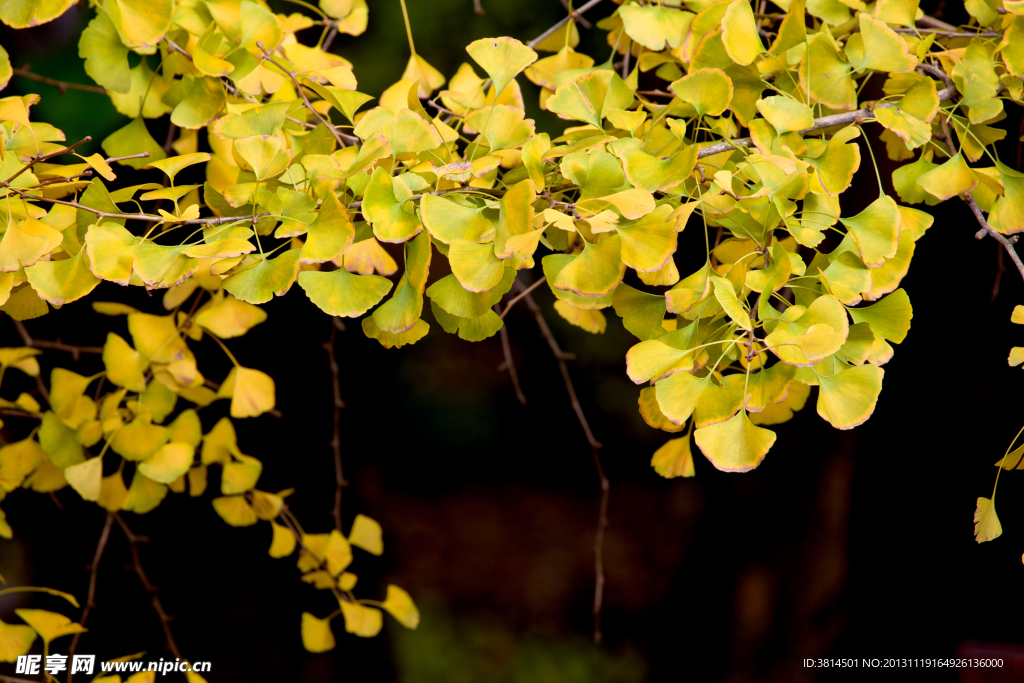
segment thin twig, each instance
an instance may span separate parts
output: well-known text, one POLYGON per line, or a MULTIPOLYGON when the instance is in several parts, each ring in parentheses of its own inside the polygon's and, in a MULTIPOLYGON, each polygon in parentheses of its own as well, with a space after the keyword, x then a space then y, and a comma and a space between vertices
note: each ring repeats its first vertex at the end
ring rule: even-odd
POLYGON ((337 22, 333 22, 322 44, 321 48, 324 52, 328 51, 334 39, 338 33, 337 22))
POLYGON ((499 316, 502 320, 504 318, 515 303, 527 296, 534 290, 546 281, 546 276, 542 276, 542 277, 511 299, 506 305, 504 309, 499 316))
POLYGON ((37 163, 71 152, 76 148, 92 140, 92 136, 87 136, 78 142, 47 154, 38 154, 30 161, 20 169, 1 183, 2 187, 7 187, 16 178, 31 168, 37 163))
MULTIPOLYGON (((594 641, 599 644, 602 639, 601 617, 604 583, 603 548, 604 536, 608 521, 607 514, 610 495, 610 483, 604 471, 599 454, 602 444, 595 439, 579 401, 565 361, 565 356, 553 335, 540 309, 528 291, 523 291, 523 295, 528 306, 533 313, 540 331, 547 341, 556 359, 572 405, 592 451, 602 492, 594 547, 595 559, 595 590, 593 604, 594 626, 594 641)), ((522 285, 516 281, 517 286, 522 289, 522 285)))
POLYGON ((578 9, 571 12, 565 17, 553 26, 526 44, 532 48, 536 46, 546 38, 554 33, 571 20, 575 20, 585 12, 602 2, 602 0, 590 0, 578 9))
POLYGON ((332 319, 332 325, 329 340, 322 345, 328 354, 333 390, 333 436, 331 442, 331 446, 333 450, 335 471, 335 491, 333 511, 335 525, 339 532, 342 530, 342 495, 343 487, 348 483, 344 480, 341 447, 341 411, 345 404, 341 398, 340 377, 340 369, 337 360, 334 346, 337 328, 332 319))
POLYGON ((965 32, 936 29, 906 28, 895 28, 891 29, 896 33, 911 34, 934 34, 940 36, 952 38, 994 37, 1003 37, 1003 33, 997 32, 965 32))
POLYGON ((948 31, 958 31, 957 27, 932 17, 926 15, 916 20, 918 23, 938 29, 948 31))
MULTIPOLYGON (((498 372, 508 370, 518 401, 525 406, 527 400, 521 388, 515 364, 512 357, 510 343, 506 324, 502 324, 499 330, 500 337, 502 345, 504 359, 503 363, 499 366, 498 372)), ((495 304, 494 308, 496 313, 499 308, 500 304, 495 304)))
MULTIPOLYGON (((108 511, 106 515, 104 525, 100 535, 90 568, 90 577, 88 591, 84 609, 79 623, 84 626, 92 608, 96 607, 95 600, 99 565, 109 538, 111 528, 114 520, 113 513, 108 511)), ((82 632, 76 632, 68 649, 68 660, 73 660, 82 632)), ((69 669, 67 683, 72 683, 72 673, 69 669)))
MULTIPOLYGON (((861 119, 867 119, 873 117, 872 110, 862 108, 853 111, 830 115, 816 119, 811 127, 798 131, 799 136, 805 134, 839 125, 854 123, 861 119)), ((753 144, 750 138, 741 138, 723 142, 703 148, 698 153, 698 158, 703 158, 741 147, 748 147, 753 144)), ((952 99, 957 91, 955 87, 949 87, 937 92, 940 102, 952 99)), ((876 105, 875 109, 895 107, 895 104, 884 103, 876 105)))
MULTIPOLYGON (((592 28, 592 24, 588 20, 581 16, 578 15, 573 17, 574 21, 579 25, 584 27, 586 29, 592 28)), ((568 0, 560 0, 562 5, 566 10, 571 12, 572 10, 568 0)))
POLYGON ((327 119, 313 107, 297 78, 296 73, 286 68, 272 57, 266 49, 261 41, 257 41, 257 45, 264 55, 265 59, 273 64, 291 79, 295 89, 302 99, 305 106, 318 120, 326 126, 338 143, 341 148, 348 146, 344 139, 327 119))
MULTIPOLYGON (((981 227, 975 234, 975 239, 982 239, 987 235, 992 237, 1001 244, 1024 279, 1024 265, 1013 247, 1016 237, 1011 241, 994 229, 988 222, 982 210, 969 191, 961 194, 961 198, 966 202, 981 227)), ((945 143, 951 157, 956 154, 956 149, 953 143, 952 136, 946 118, 940 117, 941 126, 946 137, 945 143)))
POLYGON ((30 79, 57 88, 62 95, 69 89, 106 95, 107 91, 103 87, 91 85, 66 82, 50 78, 33 73, 28 70, 31 65, 26 65, 12 71, 13 75, 30 79))
POLYGON ((112 515, 121 528, 129 544, 133 562, 133 568, 140 580, 144 589, 150 596, 152 606, 160 621, 168 648, 176 658, 183 659, 172 633, 170 626, 172 618, 166 613, 158 594, 158 588, 151 583, 142 566, 138 546, 138 542, 143 542, 144 538, 133 533, 124 520, 118 513, 112 515))
POLYGON ((437 110, 441 113, 450 116, 461 119, 463 117, 448 109, 438 104, 432 99, 428 98, 427 101, 428 105, 437 110))
POLYGON ((483 8, 480 0, 473 0, 474 10, 476 14, 481 16, 485 14, 485 12, 483 8))
POLYGON ((102 355, 104 348, 92 346, 81 346, 65 344, 59 340, 55 341, 36 340, 29 333, 23 322, 14 320, 14 323, 23 341, 24 345, 33 348, 40 348, 66 351, 72 354, 72 358, 77 362, 82 354, 91 354, 102 355))

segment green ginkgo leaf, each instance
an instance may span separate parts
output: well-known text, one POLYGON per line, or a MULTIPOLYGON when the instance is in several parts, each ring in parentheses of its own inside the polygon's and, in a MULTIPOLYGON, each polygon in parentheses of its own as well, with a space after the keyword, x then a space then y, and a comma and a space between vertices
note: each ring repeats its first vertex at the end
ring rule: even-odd
POLYGON ((777 436, 772 431, 752 424, 744 410, 728 420, 697 429, 694 434, 695 441, 702 452, 717 469, 728 472, 746 472, 757 467, 775 442, 777 436))
POLYGON ((863 47, 863 58, 854 65, 858 70, 870 69, 894 73, 901 73, 912 71, 917 65, 918 60, 915 55, 910 54, 905 40, 886 25, 884 21, 872 17, 866 13, 860 13, 859 18, 863 47))
POLYGON ((53 305, 62 305, 79 299, 90 293, 101 281, 90 270, 89 262, 84 249, 68 259, 57 261, 40 261, 25 269, 28 281, 39 297, 53 305))
POLYGON ((656 272, 667 264, 676 250, 677 240, 676 225, 671 216, 673 210, 670 205, 664 204, 645 216, 636 221, 618 224, 616 230, 621 240, 621 260, 628 266, 640 272, 656 272))
POLYGON ((24 267, 31 266, 62 243, 63 234, 44 223, 29 217, 20 223, 10 222, 0 241, 0 272, 15 272, 24 267))
POLYGON ((622 283, 614 291, 612 297, 612 304, 617 315, 622 318, 623 326, 630 332, 642 340, 652 339, 663 334, 664 330, 662 323, 666 315, 666 302, 665 297, 641 291, 622 283))
POLYGON ((230 140, 239 139, 254 136, 264 136, 277 135, 284 123, 290 106, 289 102, 277 101, 257 106, 246 110, 240 113, 229 113, 218 120, 211 130, 214 135, 220 138, 230 140))
POLYGON ((883 369, 874 365, 864 365, 846 368, 834 375, 818 375, 819 389, 817 412, 822 418, 838 429, 850 429, 865 422, 873 412, 882 387, 883 369))
MULTIPOLYGON (((180 284, 198 270, 198 261, 194 258, 185 255, 181 252, 188 250, 187 246, 179 245, 175 246, 155 244, 147 240, 136 245, 130 252, 134 257, 133 265, 134 273, 146 284, 152 287, 169 287, 180 284)), ((103 244, 116 245, 115 240, 109 240, 103 244)))
POLYGON ((863 211, 855 216, 840 219, 853 237, 862 260, 869 267, 881 266, 885 259, 892 258, 896 254, 902 217, 898 207, 894 200, 888 196, 882 196, 877 199, 863 211))
POLYGON ((363 213, 371 224, 375 235, 380 241, 396 243, 407 241, 419 233, 423 226, 417 218, 412 203, 408 201, 412 196, 408 189, 381 167, 377 167, 374 171, 369 183, 366 188, 362 208, 363 213))
POLYGON ((466 50, 470 55, 483 69, 492 80, 496 93, 501 94, 509 83, 521 72, 537 60, 538 56, 535 51, 514 38, 506 37, 486 38, 474 41, 467 46, 466 50))
POLYGON ((316 220, 309 226, 307 236, 300 252, 300 263, 306 264, 330 261, 337 258, 347 250, 354 240, 355 230, 348 211, 338 200, 334 193, 327 193, 317 214, 316 220))
POLYGON ((757 100, 756 105, 758 110, 772 126, 780 136, 790 132, 803 130, 811 127, 814 123, 813 113, 810 107, 793 98, 781 96, 774 96, 757 100))
POLYGON ((562 268, 551 284, 555 289, 565 290, 586 298, 603 297, 610 294, 623 278, 626 267, 621 258, 622 240, 618 235, 613 235, 597 244, 584 243, 584 250, 562 268))
POLYGON ((535 134, 534 123, 532 119, 524 119, 525 115, 524 111, 518 107, 500 104, 484 107, 474 111, 464 119, 467 126, 480 132, 487 141, 492 151, 519 147, 535 134))
POLYGON ((396 112, 386 107, 375 107, 362 116, 353 132, 365 141, 377 133, 384 135, 390 143, 392 152, 396 155, 413 154, 435 149, 443 144, 439 135, 425 120, 416 113, 406 108, 396 112))
POLYGON ((233 153, 242 160, 255 175, 257 181, 261 181, 278 176, 286 170, 291 163, 292 159, 291 149, 286 148, 282 138, 275 136, 251 136, 235 140, 233 144, 233 153))
POLYGON ((78 47, 80 57, 84 59, 84 67, 86 72, 94 81, 108 90, 119 93, 127 93, 130 89, 130 69, 128 59, 129 49, 122 42, 108 14, 100 12, 96 16, 82 32, 78 47))
POLYGON ((705 67, 691 72, 682 78, 673 82, 670 87, 671 91, 683 101, 693 106, 699 116, 719 116, 729 107, 734 93, 733 82, 725 72, 717 68, 709 68, 705 67))
POLYGON ((1004 193, 994 202, 988 217, 989 224, 998 232, 1005 235, 1011 235, 1024 231, 1024 173, 1018 172, 1002 163, 997 161, 996 165, 999 171, 1004 193))
POLYGON ((731 59, 739 65, 744 66, 751 64, 759 54, 766 51, 761 41, 757 25, 750 2, 746 0, 733 0, 724 14, 722 21, 722 39, 726 51, 731 59))
POLYGON ((462 318, 477 318, 482 316, 510 290, 515 280, 516 270, 511 268, 505 268, 501 280, 497 286, 485 292, 475 293, 465 290, 454 275, 449 275, 432 284, 426 291, 428 297, 447 313, 462 318))
POLYGON ((799 81, 801 89, 809 96, 811 105, 820 104, 838 110, 852 110, 856 108, 856 91, 854 82, 850 75, 852 70, 851 65, 843 60, 833 38, 825 30, 816 34, 808 43, 806 52, 799 66, 799 81))
POLYGON ((636 187, 650 192, 665 191, 685 182, 694 169, 699 151, 697 145, 688 145, 665 160, 644 152, 642 140, 632 138, 625 138, 609 144, 609 147, 621 161, 626 178, 636 187))
POLYGON ((356 317, 360 316, 381 301, 391 288, 391 282, 386 278, 375 275, 355 275, 342 268, 330 272, 320 271, 305 271, 299 274, 298 280, 300 286, 313 303, 330 315, 345 317, 356 317))
POLYGON ((222 283, 223 288, 240 300, 255 305, 266 303, 276 296, 283 296, 295 281, 299 273, 299 263, 300 249, 291 249, 270 260, 262 255, 255 258, 252 264, 226 278, 222 283))
POLYGON ((546 108, 568 119, 582 121, 589 123, 600 129, 606 111, 613 109, 626 109, 633 103, 634 97, 632 92, 613 71, 603 69, 590 72, 569 80, 562 84, 546 102, 546 108))
POLYGON ((398 334, 379 329, 372 315, 362 319, 361 326, 365 335, 369 338, 375 339, 385 348, 400 348, 406 345, 415 343, 424 337, 429 331, 429 324, 421 318, 408 330, 398 334))
POLYGON ((505 263, 494 255, 493 246, 488 243, 479 244, 456 237, 451 243, 448 257, 452 272, 466 291, 474 292, 483 292, 491 289, 498 285, 504 275, 505 263))
POLYGON ((855 323, 868 323, 877 335, 894 343, 901 343, 905 338, 910 328, 913 311, 907 293, 902 289, 898 289, 873 305, 850 309, 850 314, 855 323))
POLYGON ((74 4, 74 0, 12 0, 0 7, 0 21, 12 28, 28 28, 47 23, 62 15, 74 4))
MULTIPOLYGON (((675 425, 681 425, 692 415, 704 393, 710 385, 710 374, 701 379, 684 370, 680 372, 675 372, 655 383, 657 402, 663 414, 675 425)), ((657 340, 653 340, 644 344, 658 344, 657 340)))
POLYGON ((426 194, 420 200, 420 216, 424 226, 433 238, 444 244, 449 244, 456 239, 462 239, 474 242, 483 242, 493 237, 497 222, 487 214, 494 213, 484 207, 470 208, 450 199, 432 194, 426 194))

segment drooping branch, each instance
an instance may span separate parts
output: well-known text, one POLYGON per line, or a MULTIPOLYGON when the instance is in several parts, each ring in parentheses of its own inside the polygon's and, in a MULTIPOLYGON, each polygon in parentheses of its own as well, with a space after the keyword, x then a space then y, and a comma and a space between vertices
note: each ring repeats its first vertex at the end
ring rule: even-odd
POLYGON ((341 397, 340 378, 340 369, 336 357, 334 345, 337 331, 344 329, 339 318, 332 316, 332 324, 331 333, 328 341, 322 345, 328 354, 333 390, 333 435, 330 443, 333 451, 335 471, 335 491, 333 513, 336 529, 342 532, 342 498, 343 488, 348 483, 344 480, 341 447, 341 411, 345 405, 341 397))
POLYGON ((569 354, 563 352, 553 335, 540 309, 528 291, 517 281, 517 286, 522 290, 522 294, 535 319, 540 331, 547 341, 556 359, 572 405, 592 451, 601 489, 601 497, 597 528, 594 545, 595 579, 595 589, 592 609, 594 618, 594 641, 599 644, 602 640, 601 616, 603 604, 603 590, 605 581, 603 559, 603 547, 605 531, 608 524, 608 510, 610 494, 610 482, 606 475, 598 452, 602 445, 594 436, 579 401, 565 361, 569 354))
MULTIPOLYGON (((993 228, 988 222, 983 211, 977 203, 970 192, 961 193, 961 198, 966 202, 981 227, 975 234, 975 239, 982 239, 987 235, 992 237, 1003 246, 1024 280, 1024 265, 1013 247, 1016 237, 1008 239, 993 228)), ((946 118, 940 117, 941 126, 945 135, 945 143, 950 156, 954 156, 957 152, 952 140, 951 133, 946 118)))
POLYGON ((23 322, 12 319, 25 346, 32 348, 49 349, 65 351, 71 353, 73 360, 78 361, 81 354, 93 354, 102 355, 103 351, 103 347, 70 345, 62 343, 59 339, 55 341, 36 340, 29 333, 23 322))
MULTIPOLYGON (((84 626, 92 608, 96 607, 95 600, 99 565, 108 541, 114 517, 113 513, 108 511, 106 515, 104 525, 100 535, 90 568, 90 580, 84 609, 79 623, 84 626)), ((68 660, 73 660, 82 632, 76 632, 68 649, 68 660)), ((69 669, 67 683, 72 683, 73 675, 69 669)))
MULTIPOLYGON (((522 390, 519 380, 518 373, 511 352, 511 348, 507 328, 507 324, 502 324, 499 330, 500 339, 502 344, 503 354, 504 359, 502 364, 498 367, 498 371, 508 371, 518 400, 521 404, 525 405, 527 401, 526 397, 522 390)), ((495 312, 499 312, 500 304, 495 304, 494 308, 495 312)))
POLYGON ((113 516, 122 530, 129 544, 134 570, 140 580, 145 591, 150 597, 151 605, 156 613, 162 627, 168 648, 176 658, 183 659, 170 627, 171 617, 166 613, 158 594, 158 588, 151 583, 142 565, 138 547, 138 543, 148 540, 133 533, 122 517, 115 512, 113 516))

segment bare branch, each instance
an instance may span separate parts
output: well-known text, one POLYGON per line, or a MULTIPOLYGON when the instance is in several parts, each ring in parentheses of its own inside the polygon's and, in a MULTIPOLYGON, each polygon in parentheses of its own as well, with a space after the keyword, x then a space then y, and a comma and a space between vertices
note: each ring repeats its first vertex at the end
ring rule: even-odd
POLYGON ((576 10, 572 11, 568 15, 553 26, 526 44, 532 48, 536 46, 546 38, 554 33, 571 20, 575 20, 585 12, 602 2, 602 0, 590 0, 576 10))
MULTIPOLYGON (((594 437, 580 404, 565 361, 565 356, 554 337, 540 309, 528 291, 522 291, 527 304, 533 313, 537 324, 555 356, 572 405, 592 451, 602 492, 594 547, 595 559, 595 589, 593 605, 594 623, 594 641, 599 644, 602 639, 601 616, 603 601, 603 590, 605 582, 603 560, 603 549, 604 535, 608 522, 607 513, 610 495, 610 483, 604 471, 598 451, 603 446, 594 437)), ((523 290, 522 286, 517 280, 516 285, 523 290)))
MULTIPOLYGON (((503 363, 499 366, 498 371, 508 371, 518 400, 521 404, 525 405, 527 401, 525 395, 522 390, 520 384, 517 371, 512 356, 508 333, 506 324, 503 324, 499 330, 500 337, 502 345, 504 359, 503 363)), ((500 304, 495 304, 494 308, 497 313, 500 304)))
POLYGON ((322 345, 328 354, 333 390, 333 436, 330 443, 333 450, 335 470, 335 493, 333 511, 335 525, 339 532, 342 530, 342 497, 343 487, 348 483, 344 480, 341 447, 341 411, 345 405, 341 397, 340 378, 340 369, 336 357, 334 345, 338 326, 333 323, 337 319, 333 317, 330 336, 328 341, 322 345))
POLYGON ((113 513, 114 518, 122 530, 129 543, 133 564, 133 568, 140 580, 145 591, 149 594, 152 606, 160 621, 168 648, 176 658, 184 659, 177 645, 170 627, 171 617, 166 613, 158 594, 158 588, 151 583, 142 565, 138 546, 138 542, 144 542, 144 538, 134 534, 119 514, 113 513))
POLYGON ((963 32, 954 30, 934 29, 906 28, 893 28, 892 30, 897 33, 910 34, 933 34, 944 37, 955 38, 994 37, 1003 37, 1003 33, 990 31, 986 32, 963 32))
POLYGON ((523 298, 527 296, 534 290, 546 281, 546 276, 542 276, 542 277, 511 299, 506 305, 504 309, 499 316, 503 320, 514 304, 523 298))
MULTIPOLYGON (((577 15, 572 18, 578 25, 582 26, 587 29, 592 28, 592 24, 588 20, 581 16, 577 15)), ((560 0, 561 3, 566 10, 571 12, 572 10, 568 0, 560 0)))
POLYGON ((50 78, 33 73, 29 71, 30 65, 27 65, 13 70, 13 75, 30 79, 57 88, 62 95, 68 90, 75 90, 106 95, 107 93, 104 87, 84 84, 71 83, 50 78))
MULTIPOLYGON (((90 577, 88 591, 84 609, 79 623, 84 626, 92 608, 96 607, 95 600, 99 565, 109 538, 110 532, 114 518, 113 513, 108 511, 106 515, 105 520, 90 567, 90 577)), ((82 634, 81 632, 76 632, 68 649, 68 658, 72 660, 82 634)), ((72 683, 72 674, 69 669, 67 683, 72 683)))

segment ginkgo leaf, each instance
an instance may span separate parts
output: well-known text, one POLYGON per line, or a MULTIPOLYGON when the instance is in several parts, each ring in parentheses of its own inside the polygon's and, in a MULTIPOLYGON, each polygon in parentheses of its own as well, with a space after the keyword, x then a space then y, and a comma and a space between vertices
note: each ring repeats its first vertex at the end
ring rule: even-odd
POLYGON ((941 200, 947 200, 957 195, 972 191, 979 184, 979 179, 973 170, 968 166, 961 153, 957 153, 944 163, 924 173, 917 178, 917 183, 928 193, 941 200))
POLYGON ((854 65, 858 70, 872 69, 894 73, 911 72, 917 65, 917 58, 909 52, 906 42, 902 37, 887 26, 885 22, 875 18, 866 13, 860 13, 859 18, 863 47, 863 58, 854 65))
POLYGON ((665 478, 686 477, 696 476, 690 444, 690 438, 688 434, 687 436, 669 440, 654 453, 651 460, 651 465, 658 474, 665 478))
POLYGON ((976 510, 974 516, 975 529, 974 530, 975 540, 980 543, 992 540, 998 537, 1002 534, 1002 527, 995 510, 994 499, 979 497, 977 500, 976 510))
POLYGON ((15 613, 33 629, 43 640, 46 647, 54 640, 63 636, 87 631, 81 624, 73 622, 67 617, 58 613, 37 609, 16 609, 15 613))
POLYGON ((400 623, 408 629, 415 629, 420 623, 420 614, 408 593, 396 585, 389 584, 382 606, 387 611, 400 623))
POLYGON ((850 309, 850 314, 855 323, 868 323, 876 334, 885 339, 897 343, 903 342, 909 330, 913 312, 908 296, 903 289, 898 289, 873 305, 850 309))
POLYGON ((374 171, 369 184, 366 188, 363 202, 362 211, 372 226, 376 237, 381 241, 396 243, 407 241, 420 232, 423 228, 414 211, 412 203, 408 201, 412 196, 400 182, 392 178, 389 173, 378 167, 374 171))
POLYGON ((768 348, 786 363, 799 366, 812 366, 841 348, 849 333, 849 324, 846 311, 836 298, 830 295, 817 297, 806 309, 798 305, 787 308, 774 330, 764 338, 768 348))
POLYGON ((733 0, 726 10, 722 20, 722 39, 726 52, 733 61, 742 66, 750 65, 759 54, 766 51, 761 41, 757 25, 750 2, 746 0, 733 0))
POLYGON ((375 275, 355 275, 350 273, 343 267, 330 272, 319 271, 305 271, 299 274, 299 284, 311 301, 329 315, 345 317, 359 317, 382 300, 391 289, 392 283, 386 278, 375 275))
POLYGON ((799 66, 799 81, 801 89, 811 98, 809 104, 821 104, 837 110, 852 110, 856 108, 856 92, 853 80, 850 76, 852 69, 851 65, 842 59, 834 40, 827 32, 823 31, 818 33, 808 42, 806 52, 799 66))
POLYGON ((89 294, 101 281, 90 270, 89 262, 84 249, 68 259, 57 261, 40 261, 24 269, 28 281, 40 298, 55 306, 63 305, 77 300, 89 294))
POLYGON ((301 634, 303 645, 307 651, 315 653, 327 652, 335 648, 336 642, 328 619, 320 619, 308 612, 303 612, 301 616, 301 634))
POLYGON ((194 447, 187 443, 171 442, 164 445, 151 456, 139 464, 139 471, 154 481, 167 484, 173 481, 187 472, 192 465, 194 454, 194 447))
POLYGON ((659 3, 645 6, 633 4, 621 6, 618 13, 623 23, 623 29, 628 36, 643 46, 655 51, 680 47, 694 13, 664 6, 659 3))
POLYGON ((484 38, 471 43, 465 48, 471 57, 479 64, 491 79, 497 93, 502 93, 510 82, 527 67, 537 60, 538 56, 535 51, 514 38, 506 37, 484 38))
POLYGON ((774 432, 752 424, 744 410, 728 420, 697 429, 694 433, 695 442, 711 463, 719 470, 729 472, 745 472, 757 467, 775 442, 776 436, 774 432))
POLYGON ((885 259, 892 258, 896 254, 902 217, 898 207, 890 196, 882 196, 870 204, 865 210, 853 217, 840 219, 849 230, 855 241, 862 260, 869 267, 881 266, 885 259))
POLYGON ((717 116, 723 113, 729 106, 733 98, 734 90, 732 81, 722 69, 712 68, 701 68, 690 73, 671 84, 670 89, 683 101, 693 106, 700 116, 717 116))
POLYGON ((584 250, 561 269, 551 284, 554 288, 569 291, 582 297, 602 297, 608 295, 621 281, 624 275, 626 266, 621 259, 622 239, 617 235, 613 235, 597 244, 584 243, 584 250))
POLYGON ((340 605, 344 619, 346 631, 361 637, 373 637, 379 633, 383 624, 383 618, 380 610, 360 604, 342 601, 340 605))
POLYGON ((451 243, 448 257, 452 272, 459 281, 463 288, 470 292, 483 292, 492 289, 498 285, 504 275, 505 263, 494 255, 493 246, 488 243, 479 244, 460 238, 455 238, 451 243))
POLYGON ((275 296, 282 296, 289 290, 299 274, 299 265, 300 249, 291 249, 271 259, 259 256, 252 265, 234 273, 225 279, 222 284, 223 288, 240 300, 255 305, 266 303, 275 296))
POLYGON ((803 130, 812 127, 814 123, 813 111, 807 105, 793 98, 780 96, 774 96, 757 100, 756 105, 758 110, 772 126, 780 136, 790 132, 803 130))
POLYGON ((874 365, 867 364, 845 369, 835 374, 826 376, 818 375, 819 393, 816 412, 824 419, 838 429, 850 429, 865 422, 873 412, 882 387, 883 369, 874 365))
POLYGON ((267 313, 257 306, 240 301, 231 295, 221 292, 199 309, 193 319, 196 324, 220 338, 225 339, 242 336, 256 325, 264 322, 267 318, 267 313))
POLYGON ((255 417, 273 409, 275 404, 275 384, 272 378, 261 371, 236 365, 230 372, 218 392, 218 396, 231 397, 230 415, 235 418, 250 417, 255 417))
POLYGON ((633 103, 634 95, 615 72, 601 68, 564 82, 545 103, 548 109, 568 119, 587 122, 600 129, 605 112, 612 109, 626 109, 633 103))
POLYGON ((273 532, 271 545, 269 551, 270 556, 276 558, 287 557, 293 553, 297 544, 296 534, 288 528, 271 521, 271 525, 273 532))
POLYGON ((433 238, 445 244, 451 244, 454 239, 459 238, 473 242, 485 242, 489 236, 493 236, 497 221, 488 216, 488 211, 485 207, 471 208, 433 194, 428 194, 423 196, 420 202, 420 214, 424 226, 433 238))
POLYGON ((380 524, 371 518, 359 513, 354 520, 348 539, 349 543, 379 557, 383 552, 382 530, 380 524))
POLYGON ((257 523, 258 519, 250 504, 240 495, 216 497, 212 502, 214 509, 221 518, 230 525, 236 527, 252 526, 257 523))
POLYGON ((32 627, 20 624, 10 624, 0 621, 0 661, 14 663, 21 656, 28 654, 36 637, 36 632, 32 627))
POLYGON ((68 483, 84 500, 97 501, 100 496, 102 473, 102 458, 95 457, 78 464, 65 468, 64 475, 68 483))

